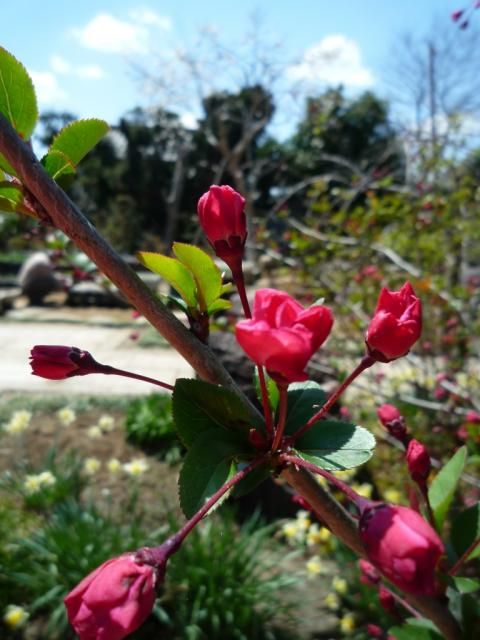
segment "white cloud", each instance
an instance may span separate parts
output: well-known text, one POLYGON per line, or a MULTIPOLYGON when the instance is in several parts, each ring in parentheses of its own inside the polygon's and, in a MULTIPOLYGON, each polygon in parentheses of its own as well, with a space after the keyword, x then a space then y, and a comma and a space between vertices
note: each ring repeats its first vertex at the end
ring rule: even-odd
POLYGON ((61 75, 65 75, 69 73, 71 69, 71 65, 62 57, 54 54, 50 58, 50 66, 54 72, 61 75))
POLYGON ((39 72, 30 70, 29 72, 33 82, 39 103, 42 105, 46 105, 55 104, 65 99, 67 96, 66 92, 61 88, 55 75, 50 72, 39 72))
POLYGON ((322 83, 330 85, 342 85, 361 88, 371 86, 375 80, 372 72, 362 63, 360 50, 356 42, 341 34, 327 36, 317 43, 313 45, 305 51, 300 62, 289 67, 286 74, 292 79, 306 81, 312 83, 322 83))
POLYGON ((191 112, 186 112, 180 115, 180 121, 181 123, 185 128, 193 130, 198 128, 198 118, 191 112))
POLYGON ((130 11, 129 15, 136 23, 154 26, 164 30, 170 30, 172 27, 172 23, 170 17, 162 16, 151 10, 145 7, 141 7, 134 10, 130 11))
POLYGON ((82 28, 75 28, 71 30, 72 34, 84 47, 105 53, 138 53, 142 54, 148 51, 152 26, 166 30, 171 28, 171 20, 145 8, 141 8, 130 13, 130 20, 124 21, 106 13, 101 13, 96 16, 82 28))
POLYGON ((96 65, 86 65, 84 66, 80 66, 75 69, 75 73, 78 77, 92 79, 99 79, 103 78, 105 74, 100 66, 96 65))

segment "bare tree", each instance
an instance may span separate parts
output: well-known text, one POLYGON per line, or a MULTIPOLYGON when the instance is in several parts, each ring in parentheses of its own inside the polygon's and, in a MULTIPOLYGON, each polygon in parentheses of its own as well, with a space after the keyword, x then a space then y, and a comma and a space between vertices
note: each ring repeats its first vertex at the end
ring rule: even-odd
POLYGON ((411 157, 417 158, 421 150, 429 149, 431 158, 438 159, 452 154, 459 145, 464 146, 465 140, 480 135, 480 127, 476 126, 480 110, 480 77, 478 72, 480 59, 480 33, 474 24, 462 31, 450 19, 448 15, 434 22, 428 34, 422 37, 416 37, 409 33, 400 36, 394 46, 385 70, 385 78, 398 124, 404 135, 411 157))

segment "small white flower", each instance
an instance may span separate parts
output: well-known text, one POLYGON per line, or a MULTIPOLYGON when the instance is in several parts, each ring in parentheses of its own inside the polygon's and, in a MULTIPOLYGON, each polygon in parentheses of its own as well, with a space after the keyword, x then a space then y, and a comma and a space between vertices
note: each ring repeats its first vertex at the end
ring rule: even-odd
POLYGON ((318 556, 314 556, 308 560, 305 565, 308 575, 313 577, 322 573, 326 570, 325 569, 319 557, 318 556))
POLYGON ((25 492, 29 495, 40 492, 43 488, 47 488, 53 486, 57 480, 55 476, 49 471, 45 471, 38 474, 30 474, 26 476, 23 485, 25 492))
POLYGON ((107 463, 107 468, 110 473, 115 474, 119 472, 121 470, 122 466, 121 462, 117 459, 115 458, 111 458, 107 463))
POLYGON ((123 466, 124 471, 129 475, 133 477, 137 477, 141 475, 146 472, 149 468, 147 461, 143 458, 136 458, 127 463, 126 462, 123 466))
POLYGON ((13 630, 20 628, 24 625, 29 616, 28 612, 24 608, 20 606, 14 605, 8 605, 3 616, 3 620, 6 626, 13 630))
POLYGON ((65 407, 58 410, 56 415, 63 427, 64 426, 68 426, 74 422, 76 418, 76 414, 74 410, 69 407, 65 407))
POLYGON ((29 426, 32 417, 32 413, 27 410, 21 410, 14 412, 9 421, 3 428, 6 433, 11 434, 19 434, 26 430, 29 426))
POLYGON ((87 431, 87 434, 89 438, 94 439, 98 439, 102 437, 103 433, 101 429, 98 425, 94 425, 90 427, 89 427, 87 431))
POLYGON ((115 427, 115 421, 113 417, 109 415, 105 414, 100 417, 100 418, 98 422, 98 426, 102 429, 102 431, 108 432, 112 431, 115 427))
POLYGON ((101 467, 101 463, 99 459, 92 457, 84 459, 84 463, 83 468, 85 472, 89 475, 94 475, 100 468, 101 467))

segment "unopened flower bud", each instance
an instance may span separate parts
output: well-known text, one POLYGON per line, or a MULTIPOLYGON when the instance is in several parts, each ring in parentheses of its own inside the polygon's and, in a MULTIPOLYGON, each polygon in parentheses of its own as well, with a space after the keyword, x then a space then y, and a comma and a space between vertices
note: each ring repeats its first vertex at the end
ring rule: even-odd
POLYGON ((75 376, 84 375, 103 372, 104 366, 99 363, 92 357, 90 353, 75 347, 48 345, 37 345, 32 348, 30 355, 30 363, 33 375, 52 380, 60 380, 75 376))
POLYGON ((378 502, 371 504, 363 509, 359 523, 359 532, 369 560, 394 584, 407 593, 434 595, 436 591, 435 582, 435 572, 437 564, 444 551, 444 545, 430 524, 418 513, 406 507, 378 502))
POLYGON ((396 615, 398 613, 396 603, 392 592, 387 589, 382 585, 379 585, 378 592, 379 601, 383 609, 388 613, 392 615, 396 615))
POLYGON ((411 439, 407 447, 406 458, 409 472, 411 477, 417 484, 424 485, 431 471, 431 460, 426 447, 416 439, 411 439))
POLYGON ((399 291, 393 291, 383 288, 378 299, 376 310, 367 330, 365 339, 369 355, 377 361, 389 362, 407 354, 411 348, 421 335, 422 321, 421 301, 416 295, 410 283, 406 282, 399 291))
POLYGON ((361 574, 360 577, 360 581, 364 584, 368 584, 373 586, 378 584, 380 580, 380 574, 376 568, 368 561, 361 558, 358 562, 361 574))
POLYGON ((212 185, 209 190, 198 201, 198 214, 200 223, 209 242, 213 248, 217 256, 224 260, 228 264, 243 257, 244 247, 247 235, 246 218, 244 209, 245 205, 245 199, 231 187, 226 185, 212 185))
POLYGON ((159 576, 156 567, 137 561, 135 554, 129 553, 107 561, 87 576, 68 594, 64 600, 69 620, 81 640, 105 639, 112 640, 121 640, 138 628, 151 613, 155 600, 155 585, 164 575, 159 576))
POLYGON ((407 439, 407 429, 404 418, 398 409, 393 405, 385 403, 377 409, 377 415, 380 421, 385 428, 391 435, 405 444, 407 439))

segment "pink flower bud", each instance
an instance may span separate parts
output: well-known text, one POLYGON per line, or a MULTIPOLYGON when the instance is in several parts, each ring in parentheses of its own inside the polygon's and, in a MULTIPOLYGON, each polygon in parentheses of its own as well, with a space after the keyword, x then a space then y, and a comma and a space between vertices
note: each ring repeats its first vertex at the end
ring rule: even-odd
POLYGON ((75 376, 84 375, 92 373, 101 373, 103 368, 88 352, 75 347, 47 345, 37 345, 32 348, 30 355, 30 363, 33 375, 52 380, 60 380, 75 376))
POLYGON ((151 613, 155 600, 155 585, 157 578, 155 570, 151 565, 141 563, 135 560, 135 554, 126 554, 107 561, 87 576, 68 594, 64 600, 69 620, 81 640, 121 640, 140 626, 151 613))
POLYGON ((374 316, 370 323, 366 333, 366 342, 369 353, 376 360, 386 362, 396 359, 407 354, 410 349, 420 336, 422 327, 421 302, 415 294, 411 285, 407 281, 399 291, 393 291, 383 288, 380 294, 374 316))
POLYGON ((384 637, 384 633, 382 629, 378 625, 372 624, 367 624, 367 633, 370 637, 375 638, 382 638, 384 637))
POLYGON ((410 475, 415 482, 419 484, 424 484, 430 473, 431 469, 431 460, 426 447, 416 439, 411 439, 407 447, 406 458, 407 464, 410 475))
POLYGON ((479 412, 472 410, 468 410, 465 416, 466 423, 467 422, 476 424, 480 424, 480 413, 477 413, 479 412))
POLYGON ((269 375, 279 383, 283 384, 296 381, 303 381, 307 379, 304 369, 312 356, 329 335, 333 322, 333 315, 327 307, 315 305, 307 309, 284 292, 268 289, 259 289, 255 294, 252 319, 240 321, 236 327, 236 339, 246 353, 257 365, 266 367, 269 375))
POLYGON ((443 543, 430 525, 424 520, 420 514, 406 507, 381 503, 372 503, 362 511, 359 526, 359 533, 365 547, 368 559, 394 584, 407 593, 435 595, 435 570, 438 562, 444 551, 443 543))
POLYGON ((212 246, 217 256, 226 261, 242 257, 247 234, 245 210, 245 199, 231 187, 226 185, 219 186, 213 185, 199 200, 197 209, 200 223, 208 240, 212 246))
POLYGON ((452 11, 451 17, 452 21, 457 22, 459 21, 462 16, 463 16, 464 12, 463 10, 457 10, 453 12, 452 11))
POLYGON ((361 572, 360 579, 363 584, 377 585, 380 580, 380 575, 376 568, 368 561, 361 558, 358 562, 359 567, 361 572))
POLYGON ((382 585, 379 585, 378 592, 379 601, 383 609, 389 614, 394 615, 398 613, 394 597, 392 592, 387 589, 382 585))
POLYGON ((377 414, 382 424, 391 435, 405 444, 408 439, 407 434, 407 430, 404 418, 398 409, 393 405, 385 403, 377 409, 377 414))

